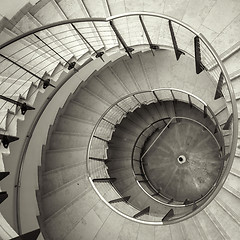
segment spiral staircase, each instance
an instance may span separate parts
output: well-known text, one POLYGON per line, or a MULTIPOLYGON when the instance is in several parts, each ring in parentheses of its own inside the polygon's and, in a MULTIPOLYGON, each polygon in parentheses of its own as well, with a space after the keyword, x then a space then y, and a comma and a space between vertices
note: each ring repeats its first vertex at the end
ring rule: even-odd
POLYGON ((88 0, 41 0, 35 5, 27 4, 10 20, 2 18, 0 28, 0 126, 1 198, 0 239, 47 239, 51 240, 100 239, 200 239, 239 239, 240 233, 240 171, 238 141, 239 62, 240 46, 238 36, 240 2, 218 0, 197 1, 136 1, 88 0))

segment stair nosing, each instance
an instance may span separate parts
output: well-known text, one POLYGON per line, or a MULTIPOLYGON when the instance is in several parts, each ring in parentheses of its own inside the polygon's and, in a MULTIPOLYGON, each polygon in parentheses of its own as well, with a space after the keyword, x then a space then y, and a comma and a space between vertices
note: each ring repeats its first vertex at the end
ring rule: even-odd
POLYGON ((227 214, 239 225, 240 228, 240 217, 235 214, 231 208, 230 208, 223 202, 222 201, 217 195, 215 199, 216 202, 226 213, 227 214))
POLYGON ((71 185, 80 180, 85 178, 86 176, 87 178, 87 174, 84 174, 68 182, 53 190, 49 192, 42 195, 41 194, 41 198, 42 200, 47 198, 60 191, 64 189, 70 185, 71 185))
POLYGON ((208 217, 215 226, 218 231, 223 238, 228 240, 232 240, 231 239, 227 233, 225 231, 217 219, 211 211, 207 209, 204 209, 204 211, 207 215, 208 217))
POLYGON ((92 187, 90 186, 81 193, 75 197, 73 198, 75 199, 73 199, 58 210, 52 214, 48 217, 44 219, 43 220, 44 224, 45 224, 50 221, 53 220, 51 219, 56 217, 69 207, 73 204, 72 203, 76 201, 80 198, 81 198, 88 193, 88 192, 93 191, 92 187))
POLYGON ((60 171, 65 170, 69 168, 72 168, 78 166, 84 165, 87 163, 83 162, 78 162, 73 164, 67 165, 60 167, 45 171, 42 173, 42 177, 48 176, 50 174, 56 173, 60 171))

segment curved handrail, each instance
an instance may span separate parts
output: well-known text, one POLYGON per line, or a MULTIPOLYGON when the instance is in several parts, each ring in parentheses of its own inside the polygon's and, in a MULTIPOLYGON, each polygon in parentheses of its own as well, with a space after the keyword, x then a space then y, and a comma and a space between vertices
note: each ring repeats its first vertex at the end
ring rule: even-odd
MULTIPOLYGON (((168 116, 167 118, 163 118, 156 121, 155 121, 141 131, 141 132, 138 136, 133 146, 133 149, 131 159, 131 165, 134 177, 136 174, 134 168, 133 160, 134 161, 137 159, 134 159, 134 151, 141 136, 143 136, 145 131, 149 129, 151 127, 158 122, 162 121, 165 122, 165 120, 170 119, 171 122, 171 120, 168 116)), ((166 199, 166 200, 170 201, 170 199, 169 199, 164 196, 162 196, 159 192, 159 196, 161 196, 161 197, 166 199)), ((149 183, 150 187, 156 192, 158 191, 149 183)), ((142 185, 137 181, 139 180, 135 179, 140 186, 142 185)), ((170 124, 166 124, 164 128, 168 125, 170 124)), ((143 191, 145 191, 145 190, 141 187, 143 191)), ((154 197, 153 199, 155 199, 154 197)))
MULTIPOLYGON (((91 184, 98 195, 108 206, 116 212, 120 214, 121 216, 129 218, 134 221, 139 221, 138 219, 134 219, 114 208, 101 196, 101 194, 96 187, 93 182, 91 176, 91 172, 89 168, 88 161, 89 161, 91 145, 97 129, 102 120, 104 120, 106 115, 107 115, 114 106, 118 106, 120 102, 126 99, 133 97, 137 97, 137 95, 140 95, 146 93, 152 93, 152 94, 157 102, 159 100, 156 96, 158 95, 154 94, 159 91, 167 91, 171 92, 171 93, 175 91, 180 92, 198 100, 202 105, 207 107, 211 110, 211 108, 205 102, 195 95, 184 90, 173 88, 160 88, 158 89, 148 90, 131 93, 121 98, 111 105, 101 116, 98 120, 93 129, 88 143, 87 152, 87 158, 86 165, 89 179, 91 184)), ((209 198, 210 193, 213 193, 216 189, 216 184, 221 178, 222 174, 219 174, 219 175, 214 184, 213 185, 206 194, 195 202, 187 204, 181 205, 169 204, 161 202, 163 205, 171 207, 182 207, 180 208, 191 206, 197 204, 195 203, 203 202, 203 205, 206 201, 206 198, 209 197, 208 199, 212 196, 212 194, 209 198)), ((212 118, 216 121, 217 125, 217 127, 221 130, 219 126, 218 120, 213 111, 208 111, 211 113, 209 114, 213 114, 212 118)), ((168 223, 172 223, 176 222, 181 221, 182 217, 181 217, 170 220, 168 220, 168 223)), ((145 224, 152 224, 156 225, 163 224, 162 222, 154 223, 155 222, 144 221, 145 224)), ((216 138, 213 134, 209 129, 207 129, 211 134, 213 136, 219 147, 219 151, 221 149, 219 144, 216 138)), ((195 210, 192 212, 187 214, 187 218, 191 217, 194 211, 194 215, 196 210, 195 210)), ((139 101, 135 106, 139 106, 139 101)), ((202 126, 206 128, 205 126, 200 123, 202 126)), ((199 209, 202 205, 201 206, 197 209, 199 209)))
MULTIPOLYGON (((224 75, 227 85, 228 90, 230 94, 231 101, 233 114, 233 127, 234 131, 233 132, 231 145, 230 156, 228 162, 227 168, 225 169, 224 176, 222 179, 221 183, 217 188, 219 191, 221 187, 227 178, 227 174, 230 170, 233 160, 235 151, 237 144, 238 123, 237 110, 237 106, 232 86, 227 72, 218 55, 211 45, 204 36, 196 31, 188 25, 172 17, 161 14, 145 12, 134 12, 132 13, 127 13, 109 17, 107 18, 90 18, 76 19, 66 20, 50 24, 37 28, 26 33, 20 35, 0 45, 0 50, 23 38, 35 33, 54 27, 58 26, 72 23, 85 22, 92 22, 96 21, 101 22, 108 22, 120 18, 132 16, 142 15, 161 18, 164 19, 169 20, 187 29, 195 35, 200 37, 200 39, 205 45, 213 56, 224 75)), ((212 200, 215 197, 218 191, 214 192, 212 200)), ((204 205, 206 206, 211 200, 210 200, 204 205)))

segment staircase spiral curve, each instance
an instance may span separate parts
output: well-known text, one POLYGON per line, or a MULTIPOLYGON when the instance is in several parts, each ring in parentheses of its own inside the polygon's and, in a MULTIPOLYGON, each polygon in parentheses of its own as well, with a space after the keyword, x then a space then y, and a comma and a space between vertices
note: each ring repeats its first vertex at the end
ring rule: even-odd
MULTIPOLYGON (((63 1, 41 1, 33 7, 28 5, 15 18, 13 27, 4 19, 1 34, 0 56, 1 96, 0 116, 1 160, 1 179, 5 188, 9 172, 3 161, 7 154, 14 156, 14 152, 20 152, 19 162, 15 167, 15 174, 11 180, 16 186, 1 192, 1 206, 15 204, 13 211, 16 233, 2 217, 0 235, 2 239, 10 239, 23 233, 31 230, 38 225, 41 231, 40 239, 156 239, 160 236, 165 239, 239 239, 239 164, 237 144, 238 138, 237 100, 232 89, 238 89, 239 70, 233 62, 238 59, 239 47, 237 43, 220 57, 205 37, 181 21, 167 15, 147 12, 118 13, 120 4, 114 4, 110 1, 97 1, 95 8, 88 0, 73 4, 63 1), (35 129, 40 122, 44 127, 43 132, 49 132, 42 150, 41 164, 38 168, 38 189, 36 193, 37 209, 30 210, 30 214, 37 219, 37 224, 24 225, 24 214, 20 207, 21 192, 25 156, 33 141, 35 129), (48 112, 52 122, 49 130, 42 117, 47 106, 59 102, 65 102, 64 106, 48 112), (28 120, 31 126, 21 131, 21 126, 28 120), (18 144, 22 150, 15 150, 18 144), (48 15, 46 10, 54 14, 48 15)), ((1 212, 8 220, 8 210, 2 208, 1 212)))

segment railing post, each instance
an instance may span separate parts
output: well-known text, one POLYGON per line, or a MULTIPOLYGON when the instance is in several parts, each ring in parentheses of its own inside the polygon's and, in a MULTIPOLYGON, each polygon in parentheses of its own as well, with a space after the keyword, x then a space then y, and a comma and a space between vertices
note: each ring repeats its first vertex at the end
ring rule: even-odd
POLYGON ((190 107, 191 109, 193 106, 190 95, 188 93, 188 99, 190 107))
POLYGON ((133 216, 133 218, 138 218, 143 215, 147 214, 148 215, 150 211, 150 206, 148 206, 148 207, 142 210, 138 213, 133 216))
POLYGON ((230 154, 231 153, 229 153, 225 155, 220 158, 221 161, 225 161, 229 158, 230 154))
POLYGON ((200 41, 198 36, 196 36, 194 37, 194 41, 195 57, 195 61, 196 73, 198 74, 202 72, 205 68, 201 61, 201 56, 200 41))
POLYGON ((102 52, 98 52, 90 43, 76 27, 72 22, 71 24, 72 26, 77 33, 81 38, 84 42, 85 41, 88 46, 94 51, 96 55, 95 56, 96 58, 100 58, 104 63, 104 60, 102 56, 104 55, 104 52, 100 51, 102 52))
POLYGON ((216 91, 214 99, 215 100, 219 98, 223 97, 222 91, 223 81, 224 76, 222 72, 221 71, 219 78, 216 91))
POLYGON ((40 233, 40 229, 39 229, 32 231, 21 235, 15 238, 10 239, 12 240, 37 240, 38 237, 40 233))
POLYGON ((207 107, 208 106, 204 105, 204 117, 205 119, 208 115, 207 114, 207 107))
POLYGON ((141 15, 139 15, 139 18, 145 34, 150 47, 151 51, 154 57, 154 53, 153 50, 155 50, 159 49, 159 46, 155 44, 153 44, 147 30, 144 22, 141 15))
POLYGON ((11 172, 0 172, 0 181, 7 177, 10 173, 11 172))
POLYGON ((169 23, 169 27, 172 40, 173 44, 176 57, 177 60, 179 60, 179 59, 182 54, 185 55, 185 53, 181 51, 178 47, 176 39, 172 25, 172 23, 170 19, 168 22, 169 23))
POLYGON ((6 191, 2 192, 0 192, 0 205, 6 198, 7 200, 8 195, 6 191))
POLYGON ((111 161, 106 159, 101 158, 91 157, 89 157, 89 159, 97 161, 107 163, 111 161))
POLYGON ((167 221, 174 216, 174 210, 172 209, 170 210, 169 211, 163 218, 162 221, 163 222, 167 221))
POLYGON ((76 64, 76 62, 71 62, 71 63, 68 61, 63 57, 56 51, 44 41, 38 36, 35 34, 33 35, 38 39, 46 46, 52 51, 56 54, 68 64, 68 70, 70 70, 74 68, 76 64))
POLYGON ((131 59, 132 57, 131 52, 135 50, 134 49, 128 46, 127 45, 123 38, 117 29, 113 22, 114 21, 110 21, 110 25, 112 28, 117 37, 123 46, 125 50, 131 59))
POLYGON ((116 181, 116 178, 97 178, 92 180, 94 181, 92 182, 108 182, 112 183, 112 182, 116 181))
POLYGON ((229 130, 231 125, 231 123, 233 119, 233 112, 229 117, 223 128, 223 130, 229 130))
POLYGON ((114 203, 123 202, 128 202, 128 200, 129 200, 131 196, 127 196, 125 197, 124 197, 116 199, 109 201, 110 204, 114 203))

